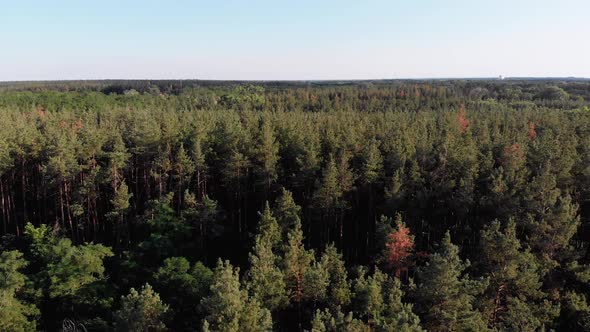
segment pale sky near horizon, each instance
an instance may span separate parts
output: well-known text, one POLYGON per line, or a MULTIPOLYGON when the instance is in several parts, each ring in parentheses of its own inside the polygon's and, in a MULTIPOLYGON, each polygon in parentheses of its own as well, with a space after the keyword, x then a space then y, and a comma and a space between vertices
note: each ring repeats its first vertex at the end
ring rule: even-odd
POLYGON ((277 80, 419 78, 523 76, 545 77, 590 77, 590 0, 514 0, 478 1, 470 0, 308 1, 259 0, 243 1, 220 0, 214 1, 150 0, 60 1, 0 0, 0 80, 125 79, 219 79, 277 80))

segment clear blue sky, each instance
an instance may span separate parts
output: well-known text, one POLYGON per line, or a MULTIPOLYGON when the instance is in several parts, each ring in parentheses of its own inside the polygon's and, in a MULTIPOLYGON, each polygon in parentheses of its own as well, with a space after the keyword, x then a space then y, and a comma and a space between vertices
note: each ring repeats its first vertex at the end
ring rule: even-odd
POLYGON ((127 78, 268 79, 355 79, 443 77, 537 76, 590 76, 590 0, 485 0, 411 0, 395 1, 348 0, 330 1, 315 0, 233 1, 228 0, 194 1, 169 0, 155 1, 58 1, 0 0, 0 80, 27 80, 127 78))

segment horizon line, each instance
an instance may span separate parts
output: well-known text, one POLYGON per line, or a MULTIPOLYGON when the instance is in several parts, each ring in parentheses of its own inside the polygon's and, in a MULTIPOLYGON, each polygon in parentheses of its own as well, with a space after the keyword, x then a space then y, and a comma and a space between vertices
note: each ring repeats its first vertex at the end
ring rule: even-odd
POLYGON ((199 81, 222 82, 314 82, 335 82, 339 81, 350 82, 377 81, 392 81, 415 80, 495 80, 499 81, 508 80, 540 80, 544 79, 557 80, 561 79, 568 80, 590 80, 590 77, 579 76, 500 76, 483 76, 479 77, 475 76, 459 77, 426 77, 404 78, 352 78, 308 79, 234 79, 194 78, 95 78, 73 79, 40 79, 8 80, 0 80, 0 83, 24 83, 33 82, 37 83, 52 82, 110 81, 199 81))

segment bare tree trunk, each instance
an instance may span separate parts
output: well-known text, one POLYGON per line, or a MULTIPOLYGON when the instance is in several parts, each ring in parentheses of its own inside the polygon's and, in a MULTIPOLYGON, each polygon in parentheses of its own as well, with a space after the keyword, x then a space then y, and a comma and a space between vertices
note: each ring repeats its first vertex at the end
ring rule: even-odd
POLYGON ((23 221, 27 221, 27 216, 26 195, 26 186, 25 165, 25 159, 23 158, 21 162, 21 183, 22 201, 23 217, 23 221))
POLYGON ((1 201, 2 211, 3 227, 3 231, 5 235, 7 232, 7 219, 5 201, 4 188, 2 179, 0 179, 0 187, 1 201))
POLYGON ((64 184, 65 199, 66 205, 66 209, 68 221, 70 227, 71 233, 71 235, 75 243, 78 239, 78 235, 79 236, 78 232, 78 228, 74 229, 72 215, 71 216, 70 198, 69 189, 67 181, 64 184))
POLYGON ((60 179, 59 188, 60 205, 61 217, 61 222, 64 223, 65 223, 65 217, 64 204, 64 200, 63 195, 64 197, 63 190, 62 182, 60 179))

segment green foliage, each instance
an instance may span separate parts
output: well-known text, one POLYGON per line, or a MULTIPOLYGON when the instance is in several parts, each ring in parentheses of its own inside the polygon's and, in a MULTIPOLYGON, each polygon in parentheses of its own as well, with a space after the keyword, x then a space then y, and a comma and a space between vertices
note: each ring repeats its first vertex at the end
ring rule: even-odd
POLYGON ((271 242, 260 233, 256 238, 256 242, 253 251, 250 255, 250 267, 247 277, 247 285, 253 297, 257 300, 265 307, 273 311, 286 305, 288 301, 283 274, 277 265, 277 256, 272 252, 271 242))
POLYGON ((361 181, 365 184, 372 184, 379 180, 381 176, 383 165, 382 155, 379 149, 378 143, 374 138, 370 143, 365 150, 363 154, 363 162, 361 172, 361 181))
POLYGON ((201 324, 202 314, 201 300, 209 294, 209 289, 213 281, 213 272, 200 262, 191 265, 187 259, 183 257, 172 257, 165 260, 154 276, 156 288, 166 304, 170 304, 170 309, 168 313, 171 317, 169 325, 171 329, 177 330, 184 329, 190 329, 201 324))
POLYGON ((281 239, 281 235, 279 227, 277 220, 273 215, 269 205, 268 200, 265 204, 265 209, 260 215, 260 219, 258 225, 258 233, 257 237, 259 238, 261 242, 264 242, 269 245, 272 249, 277 247, 281 239))
POLYGON ((147 225, 149 230, 149 237, 138 245, 138 259, 143 260, 149 260, 149 263, 145 261, 139 262, 147 265, 160 264, 165 258, 179 256, 185 254, 184 249, 190 244, 185 240, 190 238, 190 225, 176 215, 176 213, 171 206, 172 194, 170 194, 155 204, 154 210, 150 214, 146 216, 147 225))
POLYGON ((589 306, 585 295, 572 292, 567 292, 562 302, 560 325, 560 329, 564 331, 570 330, 571 331, 590 331, 590 306, 589 306))
POLYGON ((313 262, 306 271, 303 276, 302 283, 302 295, 304 299, 311 302, 315 305, 319 302, 324 302, 327 297, 327 293, 330 281, 328 271, 324 269, 320 262, 313 262))
POLYGON ((249 297, 246 290, 241 289, 239 277, 239 269, 234 269, 228 261, 223 262, 219 259, 214 275, 214 279, 210 289, 211 294, 202 301, 203 305, 207 313, 204 323, 203 329, 209 331, 226 331, 230 332, 245 331, 270 331, 272 328, 272 320, 269 311, 261 307, 258 301, 249 297))
POLYGON ((331 308, 340 307, 346 307, 350 302, 351 292, 346 269, 342 256, 333 245, 329 245, 325 250, 321 257, 320 264, 325 271, 327 271, 329 278, 329 283, 327 293, 327 301, 331 308))
POLYGON ((263 94, 265 90, 264 87, 260 86, 252 85, 248 84, 246 85, 239 85, 230 92, 221 96, 221 103, 226 107, 232 109, 238 108, 239 109, 260 109, 264 105, 265 101, 263 94))
POLYGON ((481 266, 489 279, 489 284, 485 295, 484 306, 489 325, 493 327, 502 326, 507 329, 516 329, 525 328, 529 330, 535 330, 551 322, 531 318, 540 317, 537 313, 546 312, 543 316, 549 315, 552 309, 549 302, 545 301, 546 295, 540 290, 541 286, 539 266, 536 262, 536 258, 527 251, 522 250, 520 242, 516 237, 516 223, 511 219, 503 229, 498 221, 493 222, 481 233, 481 266), (522 320, 528 315, 530 320, 526 322, 522 320))
MULTIPOLYGON (((39 82, 0 83, 0 253, 22 252, 24 257, 2 256, 6 278, 2 319, 27 330, 111 330, 120 293, 149 281, 170 308, 158 318, 172 330, 270 330, 420 330, 417 313, 428 330, 584 330, 587 326, 586 296, 589 281, 590 141, 590 83, 572 80, 440 80, 434 81, 278 82, 134 81, 39 82), (222 285, 221 269, 215 275, 203 265, 223 257, 241 266, 243 281, 233 269, 222 285), (375 264, 387 272, 366 273, 351 281, 348 273, 353 266, 375 264), (433 248, 449 230, 457 247, 445 240, 436 254, 433 248), (403 216, 405 227, 395 228, 394 219, 380 216, 403 216)), ((13 324, 0 330, 20 330, 13 324)))
POLYGON ((149 284, 145 284, 139 292, 131 288, 129 294, 121 298, 121 308, 115 314, 115 325, 117 331, 143 332, 146 331, 166 331, 167 329, 165 325, 161 320, 162 315, 168 311, 168 306, 162 302, 159 295, 152 288, 149 284))
POLYGON ((108 248, 99 244, 87 244, 76 246, 72 245, 71 239, 59 239, 50 233, 48 228, 44 226, 36 228, 29 223, 26 229, 32 243, 34 257, 40 261, 45 267, 37 275, 47 293, 51 298, 71 296, 84 286, 102 279, 105 269, 103 263, 104 259, 113 255, 112 251, 108 248))
POLYGON ((270 115, 266 114, 261 118, 259 128, 259 134, 256 140, 256 144, 257 148, 255 152, 256 158, 258 165, 257 169, 259 174, 260 181, 268 190, 277 178, 277 169, 279 146, 276 140, 273 127, 270 122, 270 115))
POLYGON ((473 330, 481 331, 486 329, 486 325, 480 313, 472 307, 476 296, 482 292, 487 283, 471 279, 462 274, 470 262, 465 263, 460 259, 458 247, 451 243, 450 235, 447 231, 437 252, 431 256, 427 265, 418 271, 419 283, 416 293, 419 311, 426 329, 430 331, 452 331, 473 330))
POLYGON ((70 239, 62 239, 53 247, 49 257, 47 257, 47 267, 46 271, 49 281, 49 297, 58 297, 72 295, 83 286, 99 280, 103 277, 104 270, 103 259, 113 255, 110 249, 98 244, 88 244, 80 246, 72 246, 70 239))
POLYGON ((282 234, 285 235, 290 231, 296 227, 296 225, 301 223, 300 215, 301 213, 301 207, 296 204, 294 200, 291 192, 283 188, 281 194, 277 199, 274 206, 273 211, 273 215, 276 216, 277 221, 282 234))
POLYGON ((358 332, 371 331, 371 328, 358 319, 353 318, 352 312, 346 315, 339 311, 334 315, 328 310, 320 311, 319 308, 316 312, 312 321, 312 325, 311 332, 338 332, 342 331, 347 332, 358 332))
POLYGON ((111 201, 114 209, 112 215, 115 216, 120 216, 130 207, 129 201, 132 197, 132 194, 129 193, 128 187, 124 181, 120 183, 120 184, 115 193, 114 197, 111 201))
POLYGON ((311 293, 306 289, 308 285, 305 280, 315 259, 314 252, 306 249, 303 242, 304 238, 300 223, 297 219, 294 225, 287 235, 287 243, 285 249, 285 253, 283 261, 283 272, 290 299, 297 303, 301 303, 306 294, 311 293))
POLYGON ((26 276, 20 272, 27 264, 23 257, 22 253, 15 251, 5 251, 0 254, 0 330, 5 331, 36 331, 36 316, 38 312, 37 308, 32 304, 28 303, 20 298, 27 282, 26 276))
POLYGON ((100 315, 104 315, 105 307, 110 307, 109 292, 104 291, 105 272, 104 259, 113 256, 111 249, 99 244, 88 243, 80 245, 73 245, 71 240, 57 237, 45 225, 37 228, 28 223, 25 228, 30 242, 30 253, 31 260, 35 265, 31 278, 34 286, 38 291, 39 307, 44 308, 42 312, 44 325, 49 328, 56 323, 55 319, 60 317, 66 319, 75 315, 83 321, 90 320, 101 321, 100 315), (73 308, 77 308, 79 312, 73 312, 73 308))
POLYGON ((355 304, 359 313, 367 319, 369 325, 374 327, 378 331, 422 331, 420 324, 420 320, 417 315, 413 313, 411 304, 406 304, 402 303, 403 293, 399 279, 390 277, 384 274, 377 268, 373 275, 366 277, 366 271, 361 269, 360 274, 355 282, 354 289, 355 304))

